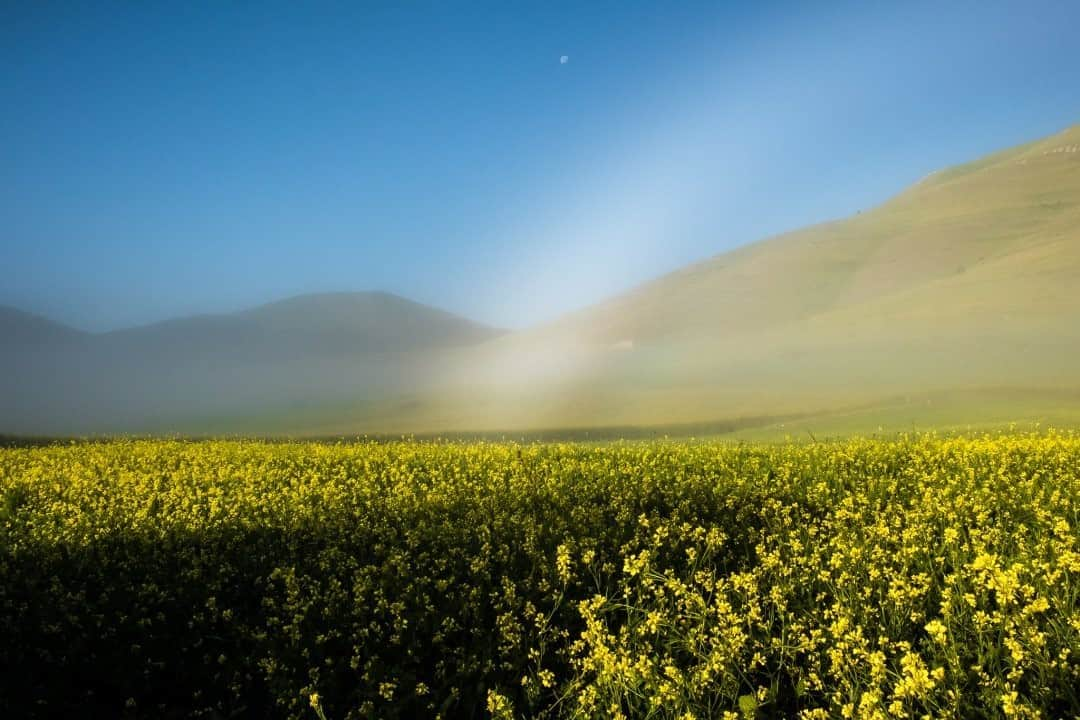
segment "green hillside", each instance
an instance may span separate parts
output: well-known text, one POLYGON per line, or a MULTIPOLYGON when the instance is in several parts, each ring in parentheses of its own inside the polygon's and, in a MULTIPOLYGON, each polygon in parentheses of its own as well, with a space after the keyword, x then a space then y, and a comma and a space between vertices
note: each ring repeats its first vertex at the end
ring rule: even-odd
POLYGON ((402 428, 648 426, 727 419, 804 416, 802 424, 850 430, 981 425, 1017 420, 1080 423, 1080 257, 1080 126, 1051 137, 933 174, 875 209, 745 246, 691 266, 552 324, 479 346, 446 373, 445 395, 382 409, 379 417, 402 428))

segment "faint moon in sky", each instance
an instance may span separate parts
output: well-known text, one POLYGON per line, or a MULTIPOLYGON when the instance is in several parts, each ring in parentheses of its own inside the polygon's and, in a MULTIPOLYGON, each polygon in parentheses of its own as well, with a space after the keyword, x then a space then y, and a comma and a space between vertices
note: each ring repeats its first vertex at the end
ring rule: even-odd
POLYGON ((569 60, 569 56, 567 55, 562 55, 559 60, 560 64, 567 64, 569 60))

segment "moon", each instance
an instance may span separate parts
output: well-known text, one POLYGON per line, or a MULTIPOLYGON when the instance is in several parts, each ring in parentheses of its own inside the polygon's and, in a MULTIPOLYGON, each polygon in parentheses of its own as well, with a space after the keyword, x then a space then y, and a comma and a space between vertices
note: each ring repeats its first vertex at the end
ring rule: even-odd
POLYGON ((560 64, 566 65, 569 61, 569 56, 567 55, 561 55, 559 60, 560 64))

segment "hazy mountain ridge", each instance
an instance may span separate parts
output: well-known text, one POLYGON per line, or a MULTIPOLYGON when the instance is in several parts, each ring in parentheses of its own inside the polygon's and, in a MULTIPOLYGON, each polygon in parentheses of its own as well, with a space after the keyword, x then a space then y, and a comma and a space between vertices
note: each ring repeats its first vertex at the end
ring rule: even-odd
POLYGON ((83 333, 18 311, 0 317, 4 347, 0 354, 0 430, 12 432, 58 433, 108 431, 191 431, 220 417, 245 417, 279 407, 297 409, 339 401, 343 395, 355 400, 423 387, 418 378, 431 373, 424 369, 441 354, 498 336, 503 331, 387 293, 332 293, 294 297, 236 313, 177 318, 140 327, 97 334, 83 333))
POLYGON ((0 306, 0 336, 9 350, 12 346, 49 344, 73 341, 87 337, 88 334, 38 315, 7 306, 0 306))
POLYGON ((295 342, 302 339, 332 341, 347 349, 375 352, 389 352, 444 345, 466 345, 496 337, 504 332, 443 310, 418 303, 389 293, 375 291, 319 293, 295 296, 235 312, 181 316, 144 325, 97 333, 78 330, 46 318, 14 308, 0 306, 0 335, 14 343, 40 336, 92 338, 102 342, 170 341, 187 344, 201 338, 236 345, 261 337, 278 342, 295 342))

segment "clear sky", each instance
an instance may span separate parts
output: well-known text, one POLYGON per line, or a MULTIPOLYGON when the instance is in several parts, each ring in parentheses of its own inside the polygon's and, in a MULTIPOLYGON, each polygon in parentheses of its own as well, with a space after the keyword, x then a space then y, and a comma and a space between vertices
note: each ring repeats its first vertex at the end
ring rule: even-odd
POLYGON ((764 236, 870 207, 935 169, 1080 123, 1080 3, 1073 0, 998 2, 688 2, 296 3, 54 3, 33 1, 0 4, 0 302, 96 331, 196 312, 231 311, 293 294, 332 290, 386 290, 505 327, 525 327, 610 296, 658 274, 764 236))

